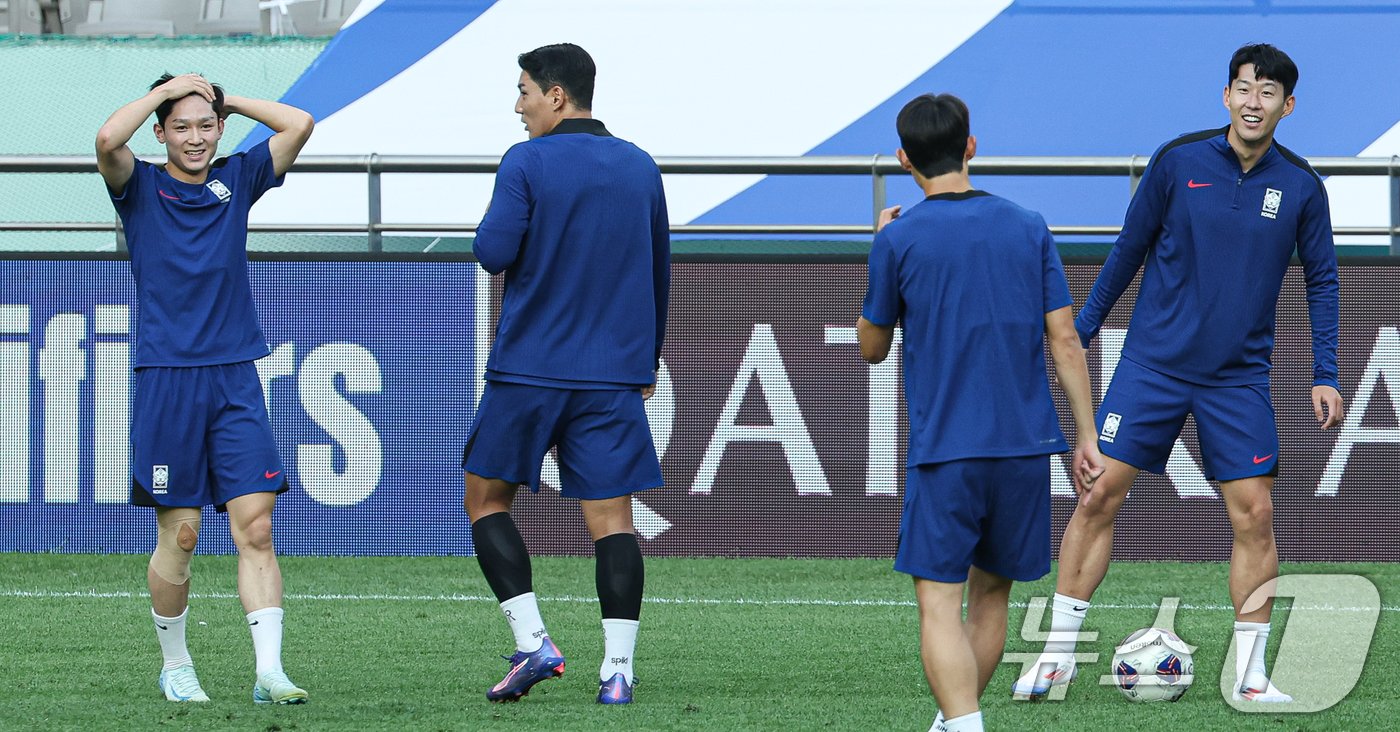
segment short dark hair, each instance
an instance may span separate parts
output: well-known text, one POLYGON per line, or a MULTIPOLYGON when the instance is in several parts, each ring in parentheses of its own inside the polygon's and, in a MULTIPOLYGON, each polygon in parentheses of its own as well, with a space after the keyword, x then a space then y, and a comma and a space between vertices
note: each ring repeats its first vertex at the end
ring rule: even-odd
MULTIPOLYGON (((162 102, 155 111, 158 123, 163 127, 174 106, 179 100, 172 99, 162 102)), ((211 84, 214 90, 215 98, 211 104, 216 115, 220 118, 224 118, 224 90, 217 84, 211 84)), ((150 85, 149 89, 153 90, 174 79, 174 75, 167 72, 150 85)))
POLYGON ((518 58, 519 65, 544 92, 557 85, 564 90, 575 107, 584 111, 591 111, 596 72, 596 66, 590 55, 579 46, 569 43, 563 43, 544 46, 522 54, 518 58))
POLYGON ((1246 64, 1254 65, 1256 78, 1276 81, 1283 86, 1285 97, 1292 94, 1298 80, 1299 73, 1296 65, 1286 53, 1271 44, 1246 44, 1235 51, 1231 59, 1227 84, 1231 85, 1238 77, 1240 67, 1246 64))
POLYGON ((956 96, 946 93, 937 95, 924 94, 908 102, 899 113, 896 124, 901 146, 913 167, 927 179, 962 169, 970 129, 969 114, 966 104, 956 96))

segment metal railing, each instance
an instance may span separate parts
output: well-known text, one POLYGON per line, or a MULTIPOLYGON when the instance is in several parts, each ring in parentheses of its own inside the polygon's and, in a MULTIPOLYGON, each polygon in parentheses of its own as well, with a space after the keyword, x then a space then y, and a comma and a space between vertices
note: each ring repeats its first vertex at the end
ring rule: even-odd
MULTIPOLYGON (((871 181, 872 225, 672 225, 671 232, 681 234, 736 234, 851 235, 872 234, 875 219, 886 204, 886 178, 908 175, 892 155, 863 156, 749 157, 659 157, 655 159, 663 174, 829 175, 868 176, 871 181)), ((477 224, 442 224, 384 223, 382 216, 383 175, 406 173, 495 174, 501 158, 497 156, 416 156, 371 154, 362 156, 301 156, 293 166, 292 173, 358 173, 367 175, 366 224, 253 224, 248 230, 261 233, 318 233, 367 234, 369 251, 381 252, 384 233, 475 233, 477 224)), ((1065 176, 1126 177, 1134 192, 1149 161, 1147 156, 1101 157, 1026 156, 1022 157, 978 157, 969 163, 972 175, 1005 176, 1065 176)), ((1338 227, 1333 232, 1338 235, 1389 236, 1391 254, 1400 256, 1400 155, 1389 158, 1317 157, 1308 160, 1319 175, 1385 176, 1389 178, 1390 226, 1379 227, 1338 227)), ((0 173, 97 173, 96 158, 83 156, 0 156, 0 173)), ((117 231, 116 222, 0 222, 0 232, 117 231)), ((1121 227, 1114 225, 1058 225, 1049 227, 1055 235, 1116 235, 1121 227)), ((164 158, 144 158, 161 165, 164 158)))

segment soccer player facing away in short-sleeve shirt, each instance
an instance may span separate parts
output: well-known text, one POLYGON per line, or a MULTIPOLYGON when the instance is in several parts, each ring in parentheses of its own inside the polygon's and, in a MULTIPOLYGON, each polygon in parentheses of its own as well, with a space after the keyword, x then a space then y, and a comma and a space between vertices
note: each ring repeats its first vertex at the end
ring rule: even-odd
POLYGON ((99 131, 96 142, 99 170, 126 232, 138 302, 131 433, 132 459, 131 504, 154 507, 158 536, 147 574, 155 626, 164 661, 158 684, 170 701, 207 701, 185 642, 191 558, 198 538, 202 506, 228 512, 231 534, 238 550, 238 587, 255 648, 255 703, 303 703, 308 694, 289 680, 282 666, 282 580, 272 541, 271 518, 277 495, 289 487, 272 432, 254 360, 268 354, 249 284, 246 249, 249 208, 268 190, 279 185, 312 132, 314 122, 308 113, 277 102, 229 96, 197 74, 165 75, 152 85, 149 93, 115 111, 99 131), (216 159, 226 116, 237 113, 269 126, 275 134, 247 151, 216 159), (136 158, 127 143, 153 113, 155 137, 166 146, 167 162, 157 166, 136 158))
POLYGON ((1122 352, 1099 412, 1100 448, 1106 457, 1107 470, 1091 491, 1083 492, 1063 536, 1050 636, 1038 663, 1013 684, 1015 698, 1036 698, 1074 677, 1074 642, 1091 600, 1108 569, 1115 517, 1140 469, 1163 474, 1188 412, 1195 417, 1206 478, 1217 480, 1234 533, 1228 590, 1236 612, 1234 700, 1258 703, 1286 703, 1293 700, 1269 681, 1264 658, 1273 598, 1251 607, 1245 600, 1279 573, 1270 497, 1279 463, 1279 441, 1269 386, 1276 309, 1283 279, 1295 249, 1305 277, 1314 360, 1312 398, 1316 418, 1325 430, 1342 421, 1342 400, 1337 388, 1338 279, 1326 192, 1319 177, 1303 159, 1274 141, 1275 128, 1294 108, 1298 70, 1286 53, 1268 44, 1239 47, 1230 60, 1223 102, 1231 117, 1226 127, 1188 134, 1165 144, 1154 154, 1127 211, 1124 226, 1075 324, 1086 347, 1140 268, 1144 275, 1122 352))
POLYGON ((1069 291, 1055 243, 1041 216, 1002 198, 971 188, 967 164, 977 150, 966 105, 954 95, 920 95, 898 113, 899 160, 928 197, 902 214, 898 205, 881 213, 869 258, 869 284, 857 331, 863 358, 874 364, 884 360, 893 344, 896 323, 903 326, 903 371, 910 428, 904 506, 895 569, 913 576, 920 616, 921 652, 927 680, 939 706, 934 729, 982 730, 978 700, 1000 660, 1006 636, 1009 592, 1013 582, 1039 579, 1050 570, 1050 455, 1067 450, 1051 395, 1044 354, 1047 335, 1058 379, 1070 401, 1077 432, 1072 469, 1076 485, 1089 486, 1103 469, 1094 437, 1091 395, 1084 353, 1073 325, 1069 291), (964 594, 967 598, 967 621, 961 620, 964 594))
POLYGON ((669 227, 660 171, 647 153, 610 133, 591 113, 595 73, 593 59, 579 46, 558 43, 521 54, 516 111, 522 118, 530 139, 510 148, 501 160, 490 205, 472 247, 485 271, 505 274, 501 315, 486 371, 486 386, 464 450, 465 502, 479 564, 500 605, 517 643, 507 675, 486 693, 491 701, 517 701, 537 682, 562 674, 565 658, 547 634, 533 591, 529 553, 509 512, 519 485, 538 492, 542 458, 557 446, 562 496, 577 499, 595 545, 604 645, 597 702, 627 704, 633 697, 633 655, 643 591, 643 562, 632 521, 631 494, 664 484, 642 401, 653 391, 666 322, 669 288, 669 227))

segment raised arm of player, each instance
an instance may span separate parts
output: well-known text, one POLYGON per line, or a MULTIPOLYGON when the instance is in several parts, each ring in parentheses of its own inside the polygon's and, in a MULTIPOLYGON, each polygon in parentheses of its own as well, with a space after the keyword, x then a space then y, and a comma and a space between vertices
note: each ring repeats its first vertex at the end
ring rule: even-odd
POLYGON ((1131 282, 1142 265, 1161 228, 1170 182, 1159 152, 1147 168, 1136 192, 1129 205, 1121 232, 1103 266, 1090 294, 1075 323, 1083 347, 1087 348, 1115 303, 1131 282))
POLYGON ((1075 446, 1073 454, 1072 470, 1076 491, 1084 502, 1091 500, 1091 489, 1094 482, 1104 471, 1105 463, 1099 451, 1085 352, 1076 329, 1070 306, 1065 306, 1045 314, 1045 326, 1058 382, 1068 398, 1075 424, 1075 446))
POLYGON ((174 78, 115 111, 100 128, 96 140, 98 169, 111 192, 121 194, 135 169, 135 156, 127 145, 131 138, 164 101, 175 99, 181 99, 191 94, 198 94, 212 102, 215 97, 214 89, 207 80, 196 74, 185 74, 174 78))
POLYGON ((1339 325, 1339 292, 1335 245, 1330 220, 1330 213, 1325 190, 1319 179, 1318 192, 1305 202, 1297 237, 1297 252, 1304 271, 1314 362, 1314 375, 1311 396, 1316 418, 1324 430, 1340 424, 1344 416, 1343 401, 1339 391, 1337 360, 1339 325))
POLYGON ((292 106, 273 101, 234 96, 225 96, 224 107, 226 114, 238 114, 252 119, 270 128, 275 133, 268 141, 274 173, 279 178, 287 173, 312 133, 314 126, 314 119, 309 113, 292 106))

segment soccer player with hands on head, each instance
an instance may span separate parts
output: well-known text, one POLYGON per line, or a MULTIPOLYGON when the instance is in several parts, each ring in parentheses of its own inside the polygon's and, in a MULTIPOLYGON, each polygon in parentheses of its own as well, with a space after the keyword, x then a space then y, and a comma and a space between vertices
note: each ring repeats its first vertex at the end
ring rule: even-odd
POLYGON ((198 74, 163 75, 148 93, 115 111, 99 130, 96 141, 98 168, 127 235, 140 315, 136 335, 131 435, 132 459, 131 504, 155 508, 157 540, 147 573, 155 628, 164 659, 158 685, 170 701, 209 701, 198 679, 185 640, 191 560, 198 539, 203 505, 228 513, 231 534, 238 551, 238 590, 254 642, 256 670, 252 697, 256 703, 303 703, 309 695, 290 681, 282 666, 282 579, 273 544, 271 519, 277 495, 288 490, 254 361, 269 353, 253 300, 247 265, 247 221, 250 207, 268 190, 279 185, 312 132, 314 121, 307 112, 276 102, 230 96, 198 74), (240 114, 267 125, 275 134, 246 151, 215 159, 228 114, 240 114), (167 161, 159 166, 137 159, 127 143, 153 113, 155 138, 166 146, 167 161))
POLYGON ((1343 420, 1336 356, 1339 318, 1337 265, 1325 187, 1305 160, 1273 140, 1277 124, 1294 110, 1298 68, 1284 52, 1266 43, 1240 47, 1230 60, 1223 101, 1230 118, 1226 127, 1184 135, 1162 146, 1153 156, 1127 212, 1123 228, 1075 325, 1086 348, 1140 268, 1143 279, 1119 362, 1098 414, 1099 445, 1106 458, 1107 470, 1091 490, 1083 492, 1063 536, 1050 636, 1038 663, 1013 684, 1013 697, 1036 698, 1075 677, 1074 643, 1093 594, 1106 575, 1111 552, 1115 517, 1140 469, 1162 474, 1188 412, 1195 416, 1206 478, 1217 480, 1234 533, 1228 590, 1236 612, 1236 700, 1285 704, 1293 699, 1268 680, 1264 659, 1273 599, 1249 608, 1245 600, 1278 574, 1271 494, 1279 464, 1279 439, 1269 387, 1276 310, 1283 279, 1295 250, 1303 269, 1313 348, 1312 410, 1324 430, 1343 420))
POLYGON ((909 431, 905 497, 895 569, 914 576, 925 675, 939 707, 934 730, 982 730, 983 721, 978 701, 1002 656, 1006 638, 1009 594, 1013 581, 1034 581, 1050 571, 1050 455, 1067 449, 1051 395, 1044 354, 1047 335, 1058 381, 1069 400, 1077 433, 1071 471, 1080 491, 1088 490, 1103 469, 1096 442, 1087 364, 1073 324, 1070 293, 1053 237, 1039 214, 972 187, 967 167, 976 150, 966 105, 954 95, 920 95, 898 114, 899 160, 927 197, 905 213, 895 206, 881 213, 869 258, 869 284, 857 331, 862 357, 873 364, 885 360, 893 344, 896 322, 903 325, 903 364, 909 431), (967 620, 961 615, 966 594, 967 620))

